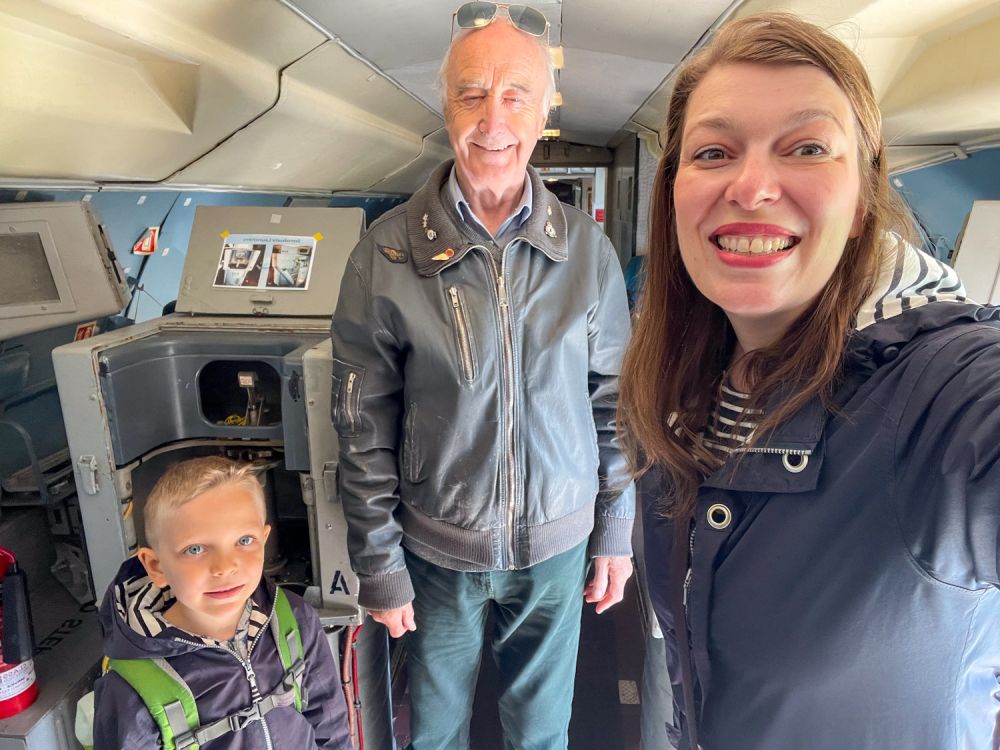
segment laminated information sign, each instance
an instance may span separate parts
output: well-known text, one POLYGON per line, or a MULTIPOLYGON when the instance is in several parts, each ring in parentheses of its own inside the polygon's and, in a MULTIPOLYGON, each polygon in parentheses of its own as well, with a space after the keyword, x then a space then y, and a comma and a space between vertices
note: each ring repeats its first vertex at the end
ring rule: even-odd
POLYGON ((308 290, 317 239, 311 236, 248 234, 226 234, 213 283, 214 287, 225 288, 283 290, 308 290))

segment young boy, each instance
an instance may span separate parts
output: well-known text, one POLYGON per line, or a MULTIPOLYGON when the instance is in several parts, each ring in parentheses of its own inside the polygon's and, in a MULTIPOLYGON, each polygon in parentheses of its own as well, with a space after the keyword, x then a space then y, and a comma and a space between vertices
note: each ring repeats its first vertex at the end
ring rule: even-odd
POLYGON ((144 750, 159 747, 168 735, 179 749, 196 741, 204 750, 265 748, 351 750, 344 698, 336 665, 316 613, 297 595, 280 591, 263 577, 264 545, 271 528, 266 524, 262 489, 250 467, 217 456, 184 461, 169 468, 153 489, 144 508, 146 546, 124 564, 106 594, 100 612, 110 670, 96 682, 95 695, 94 750, 144 750), (190 697, 176 698, 158 684, 176 685, 179 678, 190 690, 190 697))

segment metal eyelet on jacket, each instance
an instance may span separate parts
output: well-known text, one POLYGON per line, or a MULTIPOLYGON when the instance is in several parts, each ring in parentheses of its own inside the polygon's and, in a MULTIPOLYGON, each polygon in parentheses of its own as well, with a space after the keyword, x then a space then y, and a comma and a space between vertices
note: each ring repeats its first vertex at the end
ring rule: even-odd
POLYGON ((794 454, 784 453, 782 456, 782 463, 785 469, 791 473, 799 473, 805 470, 809 461, 809 455, 800 454, 794 454))
POLYGON ((726 529, 730 524, 732 520, 732 512, 726 505, 720 504, 714 504, 707 510, 707 518, 708 522, 714 529, 721 530, 726 529))

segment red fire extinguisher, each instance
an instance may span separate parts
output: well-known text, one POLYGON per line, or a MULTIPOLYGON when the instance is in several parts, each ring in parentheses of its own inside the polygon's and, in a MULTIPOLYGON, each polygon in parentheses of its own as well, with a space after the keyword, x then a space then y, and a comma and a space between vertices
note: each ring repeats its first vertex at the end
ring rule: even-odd
POLYGON ((0 640, 2 644, 2 659, 0 663, 0 719, 5 719, 18 713, 32 704, 37 697, 38 691, 33 662, 33 637, 25 576, 13 554, 7 549, 0 547, 0 576, 2 591, 2 607, 0 611, 0 640))

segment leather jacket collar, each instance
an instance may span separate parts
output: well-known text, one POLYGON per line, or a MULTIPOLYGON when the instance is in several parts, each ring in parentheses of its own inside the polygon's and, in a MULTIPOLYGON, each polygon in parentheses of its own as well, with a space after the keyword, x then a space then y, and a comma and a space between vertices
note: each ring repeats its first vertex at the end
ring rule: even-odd
MULTIPOLYGON (((472 247, 481 246, 489 240, 463 221, 453 206, 441 200, 441 190, 452 168, 453 160, 449 160, 437 168, 406 205, 406 227, 415 268, 423 276, 432 276, 460 260, 472 247)), ((553 193, 547 189, 535 170, 529 166, 527 171, 532 185, 533 194, 531 215, 518 235, 557 263, 567 259, 567 225, 562 205, 553 193)))

